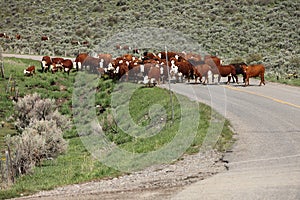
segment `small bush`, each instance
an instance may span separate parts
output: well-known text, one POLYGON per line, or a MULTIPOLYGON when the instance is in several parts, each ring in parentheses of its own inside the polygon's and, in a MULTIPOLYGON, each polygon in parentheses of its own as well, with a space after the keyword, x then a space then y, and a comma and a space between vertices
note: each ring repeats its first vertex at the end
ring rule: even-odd
POLYGON ((12 168, 14 172, 15 176, 29 173, 35 166, 40 164, 42 160, 47 159, 51 159, 56 157, 61 153, 65 152, 67 145, 66 141, 63 138, 62 130, 56 125, 56 121, 52 120, 33 120, 29 126, 25 128, 22 134, 12 137, 8 136, 6 139, 7 144, 12 147, 13 152, 11 160, 12 160, 12 168))
POLYGON ((64 116, 57 111, 54 100, 50 99, 43 99, 36 93, 35 93, 19 99, 15 106, 15 113, 16 121, 15 125, 20 134, 13 136, 7 136, 6 141, 7 145, 11 148, 11 156, 12 166, 11 166, 15 176, 17 176, 31 172, 34 166, 39 165, 43 160, 53 158, 66 151, 67 144, 63 137, 63 131, 64 131, 70 128, 70 121, 64 116))
POLYGON ((15 105, 15 115, 16 121, 15 125, 17 129, 18 130, 22 132, 23 129, 27 126, 34 120, 45 120, 47 116, 51 114, 55 108, 54 105, 54 100, 48 99, 42 99, 37 93, 33 93, 35 94, 25 96, 24 98, 20 98, 16 104, 15 105))

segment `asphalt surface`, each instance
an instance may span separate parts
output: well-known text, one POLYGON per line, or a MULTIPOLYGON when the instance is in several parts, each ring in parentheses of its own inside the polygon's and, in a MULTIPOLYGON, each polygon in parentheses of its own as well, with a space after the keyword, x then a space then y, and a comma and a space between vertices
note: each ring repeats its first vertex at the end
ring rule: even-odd
MULTIPOLYGON (((259 87, 257 80, 251 79, 249 88, 234 84, 230 86, 224 85, 210 85, 206 86, 198 85, 192 85, 188 87, 186 84, 177 84, 171 85, 171 89, 176 92, 190 97, 207 104, 211 106, 230 120, 233 127, 237 134, 237 140, 230 153, 227 153, 225 157, 229 162, 229 171, 212 177, 189 186, 179 193, 174 195, 172 199, 300 199, 300 88, 273 83, 268 83, 264 86, 259 87)), ((168 84, 163 86, 168 88, 168 84)))

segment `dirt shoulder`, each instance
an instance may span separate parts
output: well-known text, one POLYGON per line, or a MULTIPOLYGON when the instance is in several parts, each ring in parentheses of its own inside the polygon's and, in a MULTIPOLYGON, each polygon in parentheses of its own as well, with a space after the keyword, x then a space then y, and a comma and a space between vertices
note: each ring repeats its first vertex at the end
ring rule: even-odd
POLYGON ((175 194, 181 191, 184 187, 196 182, 207 178, 222 171, 226 170, 226 162, 223 161, 223 154, 213 151, 209 151, 209 152, 183 156, 183 158, 175 163, 155 166, 150 167, 142 171, 135 172, 131 174, 107 180, 103 180, 66 186, 49 191, 43 191, 31 196, 19 198, 17 199, 56 199, 54 200, 63 199, 115 199, 137 199, 169 199, 175 194))

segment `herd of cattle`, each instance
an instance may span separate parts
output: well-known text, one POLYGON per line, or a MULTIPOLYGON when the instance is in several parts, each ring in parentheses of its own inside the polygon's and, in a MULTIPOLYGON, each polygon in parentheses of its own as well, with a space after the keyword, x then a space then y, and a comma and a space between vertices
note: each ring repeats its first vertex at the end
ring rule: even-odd
MULTIPOLYGON (((207 55, 203 56, 191 53, 165 52, 151 53, 153 52, 145 52, 139 56, 133 56, 136 54, 126 54, 113 59, 111 54, 98 54, 98 57, 94 57, 90 56, 86 53, 82 53, 76 56, 75 61, 57 57, 50 58, 49 56, 44 56, 41 61, 42 71, 43 73, 50 72, 55 73, 59 71, 65 72, 69 74, 71 70, 82 71, 87 71, 91 73, 97 73, 100 77, 105 75, 113 79, 128 81, 141 82, 145 84, 159 84, 168 80, 180 82, 184 79, 190 82, 190 79, 194 79, 195 83, 199 82, 207 85, 209 74, 212 78, 212 83, 216 74, 218 77, 218 82, 220 82, 221 77, 228 77, 227 85, 229 84, 232 76, 232 81, 238 83, 238 74, 242 74, 245 85, 249 85, 249 78, 260 76, 261 80, 260 84, 265 84, 264 77, 265 68, 262 64, 252 65, 248 65, 244 63, 235 63, 227 65, 222 65, 221 59, 216 56, 207 55)), ((24 75, 32 75, 35 71, 35 66, 31 66, 24 70, 24 75)))

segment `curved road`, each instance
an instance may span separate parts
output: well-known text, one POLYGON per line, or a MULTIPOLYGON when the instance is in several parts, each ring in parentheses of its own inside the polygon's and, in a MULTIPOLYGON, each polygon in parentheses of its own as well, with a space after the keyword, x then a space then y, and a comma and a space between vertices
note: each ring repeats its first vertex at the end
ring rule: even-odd
MULTIPOLYGON (((236 136, 237 140, 231 152, 226 154, 225 159, 229 160, 229 171, 218 174, 212 177, 188 186, 171 197, 171 199, 239 199, 300 199, 300 87, 295 87, 274 83, 267 82, 265 86, 258 87, 258 81, 251 78, 249 87, 243 87, 239 85, 197 85, 175 84, 170 85, 173 91, 187 96, 193 99, 206 103, 215 109, 231 121, 233 127, 237 134, 236 136)), ((161 85, 167 89, 168 85, 161 85)), ((30 56, 25 58, 35 59, 30 56)), ((41 56, 36 59, 40 60, 41 56)))
POLYGON ((179 84, 171 85, 172 90, 178 93, 195 98, 195 94, 198 100, 210 105, 230 120, 237 134, 237 140, 231 152, 226 154, 226 158, 229 162, 229 171, 217 175, 189 186, 179 193, 173 196, 172 199, 300 199, 300 87, 295 87, 272 83, 268 83, 264 86, 258 87, 258 81, 251 79, 249 83, 253 84, 249 87, 244 87, 237 85, 210 85, 206 87, 197 85, 191 87, 187 87, 183 84, 179 84))

